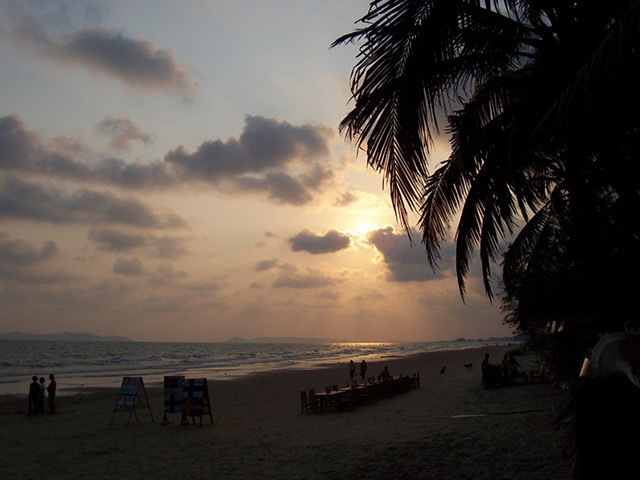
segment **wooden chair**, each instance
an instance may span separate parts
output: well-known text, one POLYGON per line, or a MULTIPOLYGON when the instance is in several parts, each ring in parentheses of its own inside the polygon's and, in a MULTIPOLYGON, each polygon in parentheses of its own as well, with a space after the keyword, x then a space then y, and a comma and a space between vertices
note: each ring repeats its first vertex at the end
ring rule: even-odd
POLYGON ((531 370, 529 373, 529 378, 531 383, 533 383, 537 379, 540 383, 544 383, 545 377, 544 379, 544 374, 545 364, 541 364, 539 369, 537 370, 531 370))
POLYGON ((340 395, 338 400, 337 405, 339 411, 350 411, 355 410, 357 403, 357 394, 356 389, 349 389, 340 395))
POLYGON ((378 399, 373 385, 369 384, 357 389, 357 401, 358 405, 366 405, 376 403, 378 399))
POLYGON ((309 389, 308 398, 309 407, 309 411, 312 413, 316 413, 320 411, 320 405, 315 395, 315 389, 309 389))
POLYGON ((315 396, 315 390, 310 388, 309 394, 304 390, 300 391, 301 399, 301 411, 304 415, 304 413, 314 413, 318 411, 318 405, 315 396))

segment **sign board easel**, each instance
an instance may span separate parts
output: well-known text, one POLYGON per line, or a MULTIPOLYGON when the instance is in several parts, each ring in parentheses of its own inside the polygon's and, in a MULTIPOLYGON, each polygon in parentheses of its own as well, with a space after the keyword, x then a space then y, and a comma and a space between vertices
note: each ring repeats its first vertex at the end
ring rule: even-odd
POLYGON ((211 423, 213 423, 211 409, 210 397, 209 396, 206 377, 197 379, 185 379, 183 386, 182 425, 189 424, 187 417, 192 416, 192 423, 195 423, 195 417, 200 416, 200 427, 202 424, 202 417, 209 414, 211 423))
POLYGON ((161 425, 165 425, 170 423, 166 413, 182 413, 182 407, 184 399, 183 394, 183 387, 185 380, 185 376, 164 376, 164 397, 165 413, 161 425))
POLYGON ((142 377, 124 377, 122 383, 116 402, 113 413, 111 423, 112 425, 116 412, 129 412, 127 425, 129 425, 132 413, 137 421, 136 405, 140 408, 148 408, 153 423, 154 421, 148 397, 142 377), (144 402, 143 404, 142 394, 144 397, 144 402))

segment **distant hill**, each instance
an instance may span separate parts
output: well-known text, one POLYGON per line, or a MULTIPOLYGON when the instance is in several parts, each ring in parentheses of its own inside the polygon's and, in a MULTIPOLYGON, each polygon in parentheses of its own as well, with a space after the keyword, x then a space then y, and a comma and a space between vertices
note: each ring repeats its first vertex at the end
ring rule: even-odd
POLYGON ((326 343, 334 343, 345 342, 345 340, 339 340, 327 338, 309 338, 287 337, 261 337, 250 339, 239 337, 234 337, 225 341, 224 343, 256 343, 267 344, 265 343, 274 344, 303 344, 326 343))
POLYGON ((132 342, 135 341, 127 337, 111 335, 101 336, 89 333, 76 333, 66 332, 50 334, 32 334, 20 332, 9 332, 11 333, 0 334, 0 340, 36 340, 59 341, 85 341, 108 342, 132 342))

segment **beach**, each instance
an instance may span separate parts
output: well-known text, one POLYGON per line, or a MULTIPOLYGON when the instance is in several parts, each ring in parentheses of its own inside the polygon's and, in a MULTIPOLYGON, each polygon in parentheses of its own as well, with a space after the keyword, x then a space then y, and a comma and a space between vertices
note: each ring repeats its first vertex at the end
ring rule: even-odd
MULTIPOLYGON (((1 470, 3 479, 161 478, 166 479, 200 478, 337 479, 549 479, 571 478, 571 464, 562 455, 563 435, 553 424, 553 409, 567 401, 563 391, 551 383, 486 389, 481 386, 480 363, 486 351, 494 364, 512 347, 501 346, 462 350, 433 352, 370 362, 367 375, 376 375, 387 364, 392 375, 421 373, 421 388, 346 412, 319 414, 301 414, 300 391, 313 388, 320 392, 327 385, 346 385, 349 379, 348 364, 331 364, 319 369, 260 373, 227 381, 208 381, 213 414, 213 425, 205 415, 202 426, 192 424, 181 426, 178 414, 168 414, 170 424, 161 426, 164 410, 162 385, 146 385, 154 423, 147 409, 137 409, 137 421, 121 411, 113 415, 118 388, 88 389, 83 394, 59 397, 56 415, 26 416, 27 396, 0 396, 0 446, 3 458, 1 470), (473 370, 463 367, 473 362, 473 370)), ((536 355, 517 356, 524 370, 538 368, 536 355)))

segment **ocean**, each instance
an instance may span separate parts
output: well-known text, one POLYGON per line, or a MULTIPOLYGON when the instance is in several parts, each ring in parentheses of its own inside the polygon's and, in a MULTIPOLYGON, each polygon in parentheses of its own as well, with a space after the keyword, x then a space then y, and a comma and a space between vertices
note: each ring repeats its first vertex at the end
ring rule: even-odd
MULTIPOLYGON (((323 364, 347 363, 351 359, 358 362, 364 359, 368 361, 404 356, 422 352, 473 348, 489 344, 487 340, 463 340, 432 342, 328 343, 321 344, 201 343, 39 341, 0 340, 0 394, 26 394, 33 374, 48 380, 49 373, 55 373, 61 395, 78 393, 88 387, 119 387, 123 376, 142 376, 146 385, 162 381, 165 375, 182 375, 192 378, 206 378, 214 380, 231 379, 260 372, 300 368, 321 368, 323 364)), ((491 340, 492 345, 509 343, 509 339, 491 340)))

